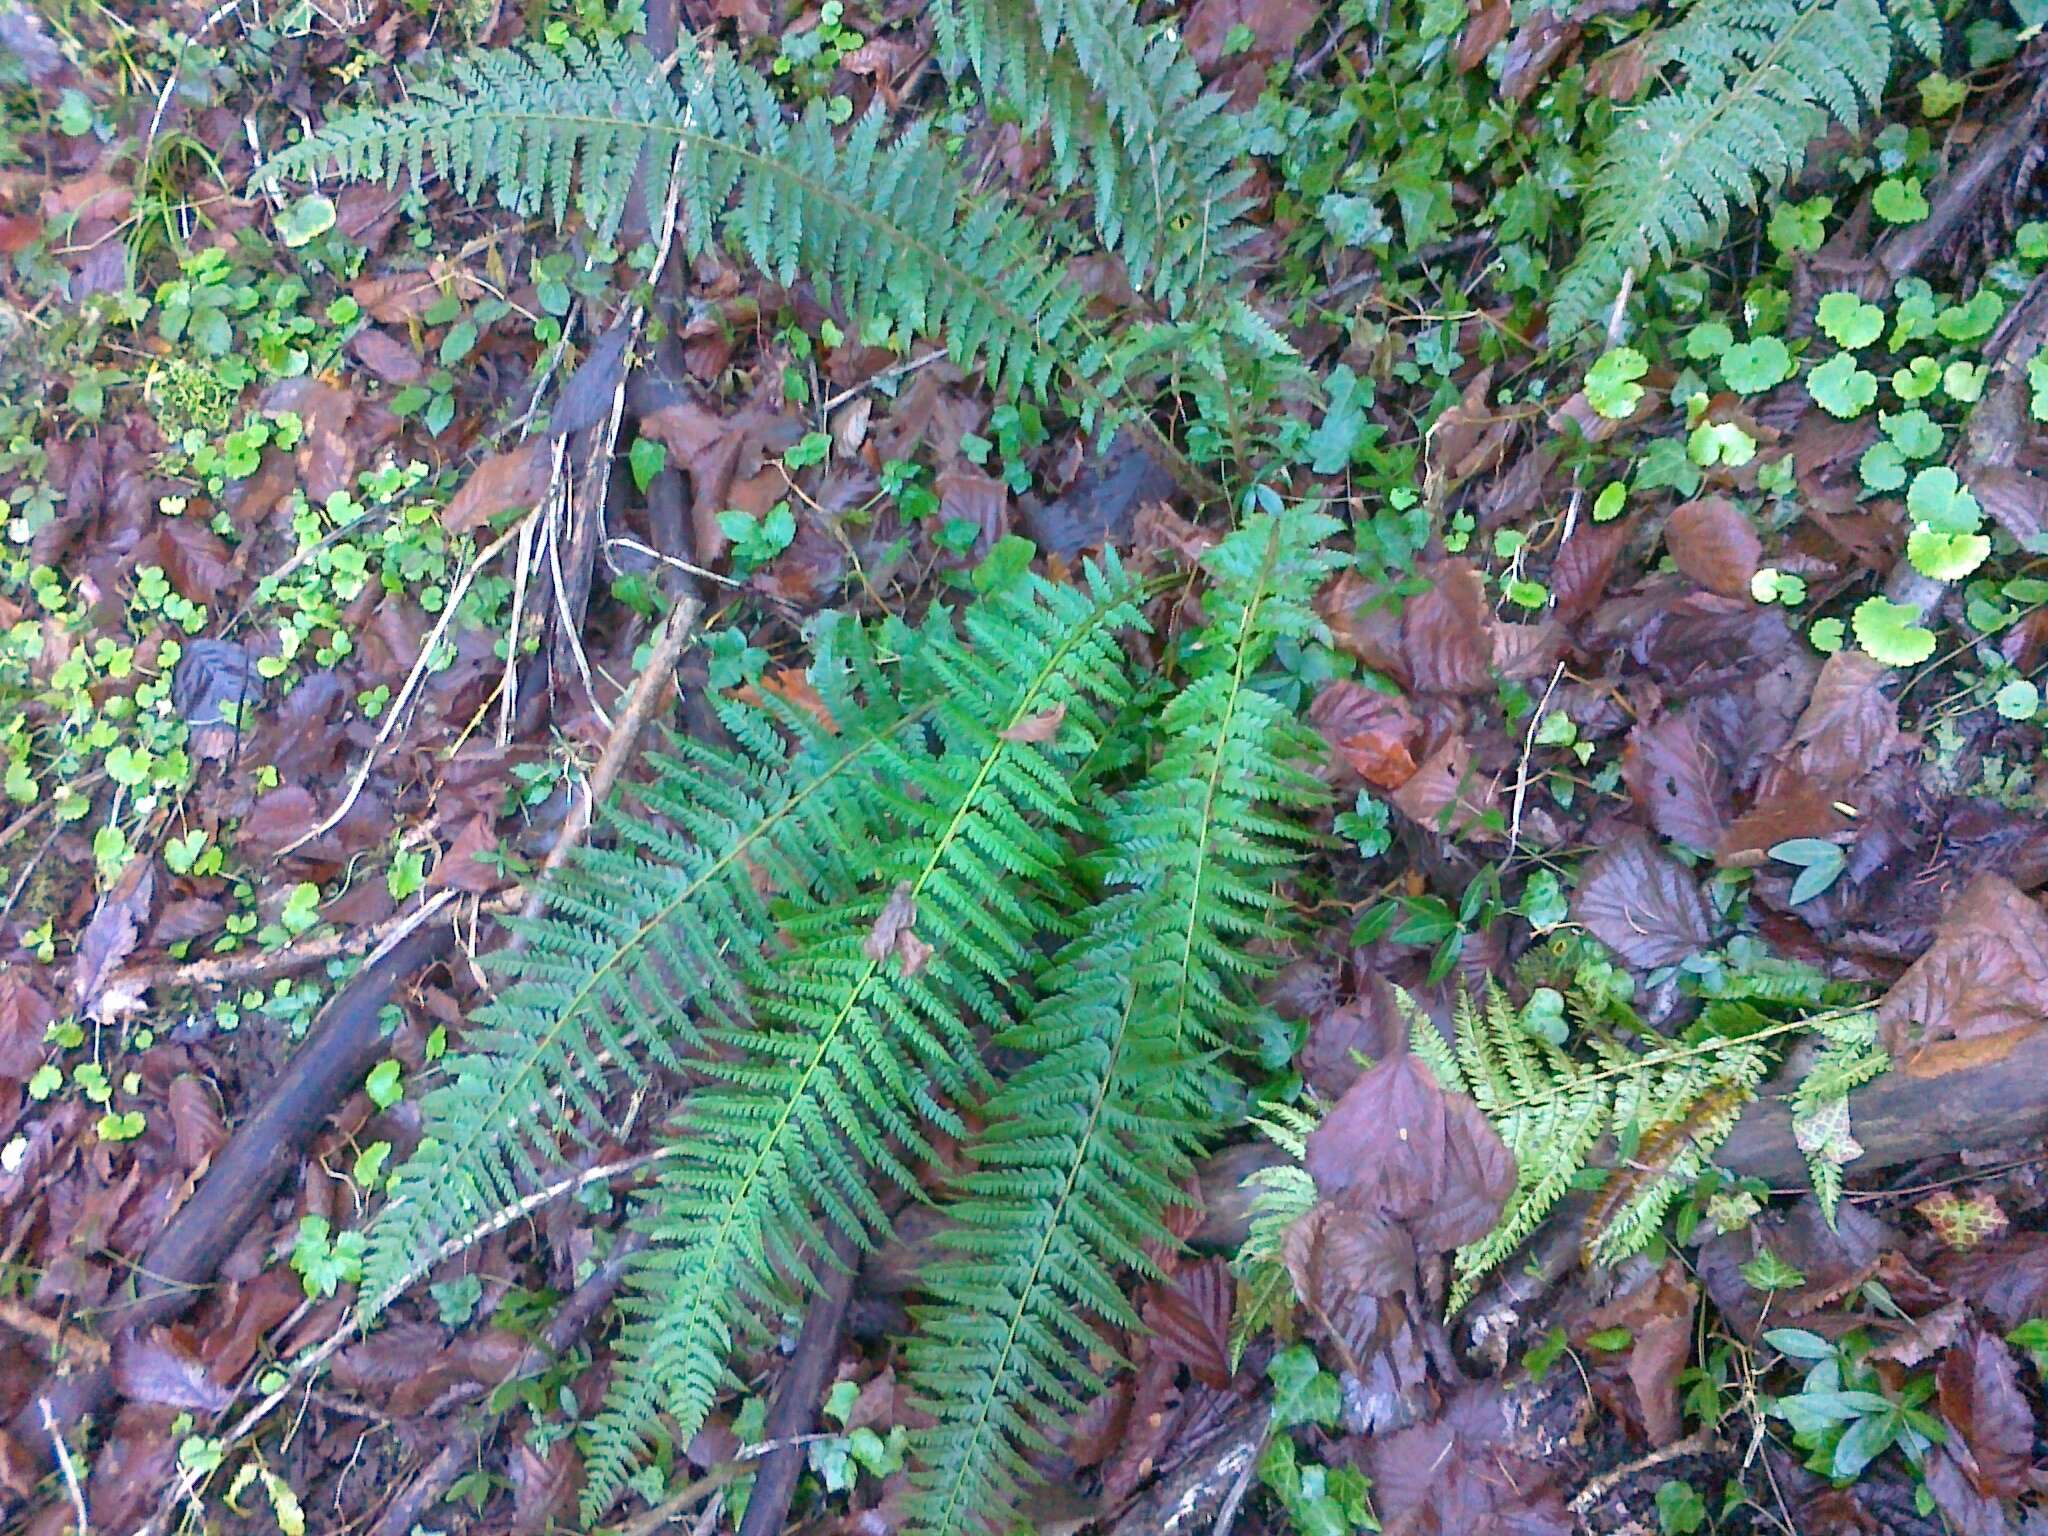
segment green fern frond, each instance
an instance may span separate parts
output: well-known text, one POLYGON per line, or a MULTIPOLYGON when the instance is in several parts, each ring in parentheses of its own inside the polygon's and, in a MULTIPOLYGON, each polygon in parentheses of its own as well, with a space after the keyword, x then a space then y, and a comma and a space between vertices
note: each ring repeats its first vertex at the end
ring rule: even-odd
POLYGON ((560 1166, 559 1143, 576 1121, 599 1122, 605 1095, 622 1082, 643 1083, 655 1066, 674 1070, 684 1050, 701 1050, 706 1021, 737 1027, 750 1016, 742 985, 748 960, 774 926, 761 887, 828 900, 848 896, 847 878, 880 830, 885 804, 874 783, 893 750, 889 738, 916 723, 895 703, 858 633, 822 656, 812 675, 836 729, 771 697, 761 709, 723 701, 719 712, 738 745, 730 751, 679 738, 654 759, 654 782, 633 794, 659 821, 612 806, 604 817, 616 846, 583 848, 549 883, 542 917, 508 922, 525 946, 487 957, 500 989, 474 1016, 422 1108, 424 1140, 397 1175, 393 1197, 371 1228, 362 1286, 365 1313, 374 1318, 439 1243, 512 1204, 560 1166))
MULTIPOLYGON (((1602 320, 1627 272, 1642 274, 1653 260, 1670 260, 1710 244, 1724 233, 1734 210, 1755 206, 1761 194, 1793 172, 1830 119, 1854 128, 1879 100, 1892 66, 1892 26, 1878 0, 1700 0, 1649 49, 1650 69, 1680 76, 1677 86, 1643 106, 1616 128, 1604 150, 1584 220, 1585 244, 1559 283, 1549 311, 1553 336, 1566 338, 1602 320)), ((1924 7, 1902 0, 1899 23, 1923 49, 1928 42, 1924 7)))
POLYGON ((1223 97, 1209 90, 1171 30, 1143 25, 1131 0, 948 0, 935 9, 941 64, 956 78, 970 68, 987 91, 1005 96, 1023 110, 1027 129, 1049 128, 1056 177, 1064 188, 1089 175, 1097 231, 1105 246, 1122 254, 1135 287, 1156 289, 1171 310, 1179 310, 1197 284, 1221 282, 1234 269, 1233 255, 1251 231, 1238 221, 1247 207, 1242 134, 1223 97))
POLYGON ((671 87, 643 49, 572 42, 559 51, 536 47, 461 55, 397 105, 344 114, 266 163, 259 183, 324 175, 392 182, 439 172, 466 197, 493 191, 508 208, 563 220, 573 205, 605 240, 626 212, 635 168, 647 153, 649 209, 657 224, 677 178, 687 251, 696 255, 727 236, 763 271, 785 285, 805 278, 857 320, 943 337, 956 363, 983 366, 994 384, 1043 392, 1057 367, 1079 370, 1082 294, 1047 257, 1035 228, 995 195, 970 195, 921 122, 890 140, 879 110, 867 114, 841 144, 820 103, 792 122, 764 78, 722 50, 684 54, 679 84, 671 87))
POLYGON ((1450 1045, 1412 999, 1397 990, 1397 1001, 1409 1023, 1411 1048, 1446 1089, 1470 1095, 1488 1116, 1515 1159, 1517 1180, 1492 1234, 1458 1252, 1451 1306, 1462 1307, 1483 1277, 1511 1254, 1560 1203, 1604 1136, 1614 1135, 1632 1153, 1613 1174, 1588 1230, 1587 1251, 1598 1262, 1612 1262, 1641 1248, 1655 1235, 1672 1201, 1701 1172, 1776 1061, 1770 1030, 1738 1036, 1706 1032, 1692 1043, 1641 1053, 1598 1033, 1590 1033, 1593 1061, 1582 1062, 1523 1028, 1519 1012, 1498 988, 1492 988, 1482 1006, 1463 1000, 1455 1018, 1457 1041, 1450 1045))
POLYGON ((1844 1188, 1843 1168, 1863 1153, 1852 1134, 1849 1093, 1887 1071, 1891 1060, 1880 1041, 1876 1014, 1860 1011, 1836 1017, 1819 1028, 1823 1043, 1790 1100, 1795 1141, 1807 1165, 1816 1197, 1831 1228, 1844 1188))
POLYGON ((788 1281, 807 1282, 827 1224, 870 1245, 886 1227, 876 1176, 915 1189, 914 1163, 930 1155, 929 1130, 962 1131, 950 1104, 986 1088, 970 1023, 1002 1026, 1005 996, 1029 966, 1029 947, 1040 932, 1058 932, 1065 836, 1078 822, 1069 779, 1128 690, 1118 636, 1139 623, 1132 582, 1113 566, 1089 569, 1086 591, 1029 578, 1009 595, 976 603, 965 615, 966 641, 935 627, 910 660, 907 690, 934 701, 929 741, 886 743, 879 776, 896 830, 858 863, 873 874, 854 901, 795 896, 778 915, 785 951, 764 962, 754 984, 756 1027, 704 1026, 715 1052, 689 1062, 711 1082, 690 1096, 666 1170, 635 1218, 652 1242, 631 1273, 613 1389, 593 1428, 583 1509, 593 1519, 607 1508, 642 1455, 654 1416, 668 1413, 681 1440, 695 1434, 724 1380, 736 1333, 782 1300, 788 1281), (886 920, 931 949, 916 959, 889 944, 886 920), (1045 720, 1058 724, 1053 741, 1035 741, 1045 720))
POLYGON ((1104 1347, 1091 1319, 1130 1329, 1138 1324, 1115 1277, 1119 1268, 1155 1273, 1143 1245, 1172 1242, 1164 1223, 1224 1084, 1213 1051, 1240 1038, 1248 982, 1259 969, 1242 955, 1245 934, 1277 928, 1283 905, 1275 889, 1309 839, 1281 814, 1317 802, 1322 788, 1296 765, 1312 749, 1252 679, 1276 640, 1315 623, 1308 604, 1331 560, 1320 544, 1338 525, 1316 513, 1257 518, 1211 553, 1210 621, 1193 647, 1193 681, 1166 710, 1167 748, 1138 787, 1113 802, 1105 817, 1113 889, 1079 918, 1080 934, 1042 978, 1040 1002, 1002 1041, 1034 1058, 986 1107, 988 1128, 970 1148, 975 1168, 961 1180, 949 1256, 923 1276, 936 1305, 920 1310, 909 1350, 911 1390, 938 1424, 919 1438, 913 1528, 928 1536, 978 1529, 1013 1502, 1051 1423, 1105 1385, 1089 1357, 1104 1347))

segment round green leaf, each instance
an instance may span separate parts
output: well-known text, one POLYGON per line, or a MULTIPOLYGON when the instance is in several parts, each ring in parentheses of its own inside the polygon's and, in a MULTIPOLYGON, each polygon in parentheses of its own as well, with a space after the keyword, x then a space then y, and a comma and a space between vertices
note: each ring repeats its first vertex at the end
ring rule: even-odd
POLYGON ((1963 487, 1955 471, 1944 464, 1923 468, 1915 474, 1906 498, 1909 515, 1936 531, 1963 534, 1974 533, 1982 525, 1981 507, 1974 495, 1963 487))
POLYGON ((331 200, 320 194, 308 194, 277 214, 275 224, 278 236, 287 247, 295 249, 305 246, 334 227, 337 209, 331 200))
POLYGON ((1903 459, 1897 447, 1889 441, 1874 442, 1859 459, 1859 472, 1865 488, 1873 492, 1887 492, 1896 490, 1905 484, 1907 477, 1903 459))
POLYGON ((1905 458, 1919 459, 1932 457, 1942 449, 1944 431, 1925 410, 1916 408, 1895 414, 1879 412, 1880 429, 1905 458))
POLYGON ((1908 557, 1915 569, 1932 579, 1946 581, 1960 580, 1978 568, 1990 554, 1990 540, 1982 534, 1942 532, 1921 524, 1910 533, 1907 547, 1908 557))
POLYGON ((1828 338, 1843 348, 1856 349, 1871 345, 1883 334, 1884 314, 1877 306, 1863 302, 1854 292, 1836 291, 1823 296, 1819 302, 1816 318, 1819 327, 1828 338))
POLYGON ((1729 388, 1746 395, 1764 392, 1784 381, 1793 371, 1792 359, 1784 342, 1775 336, 1765 336, 1729 347, 1721 356, 1721 373, 1729 388))
POLYGON ((1881 183, 1872 196, 1872 210, 1880 218, 1892 224, 1912 224, 1925 219, 1929 213, 1929 206, 1922 192, 1920 179, 1892 177, 1881 183))
POLYGON ((1868 409, 1876 398, 1877 380, 1874 374, 1857 366, 1852 355, 1845 352, 1837 354, 1811 372, 1807 379, 1807 390, 1818 405, 1840 419, 1852 419, 1868 409))
POLYGON ((1940 387, 1942 380, 1942 369, 1932 358, 1920 357, 1893 373, 1890 381, 1894 391, 1902 401, 1913 401, 1927 397, 1940 387))
POLYGON ((1916 665, 1930 657, 1935 649, 1935 635, 1918 624, 1919 610, 1910 604, 1897 603, 1880 596, 1872 596, 1861 603, 1851 616, 1857 644, 1875 659, 1889 666, 1900 667, 1916 665))
POLYGON ((1648 359, 1632 347, 1618 347, 1604 354, 1587 372, 1584 389, 1587 400, 1598 414, 1608 419, 1622 419, 1632 414, 1644 392, 1637 382, 1648 370, 1648 359))
POLYGON ((2002 686, 1994 697, 1994 706, 2001 717, 2011 720, 2027 720, 2032 718, 2040 709, 2041 697, 2038 686, 2030 680, 2016 678, 2002 686))

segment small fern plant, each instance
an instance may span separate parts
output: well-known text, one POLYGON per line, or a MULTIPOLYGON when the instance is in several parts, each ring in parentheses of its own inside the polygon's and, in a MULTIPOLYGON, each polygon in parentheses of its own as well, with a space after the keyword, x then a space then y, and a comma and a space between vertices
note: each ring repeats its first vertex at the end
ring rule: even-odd
POLYGON ((1009 1505, 1055 1422, 1104 1386, 1096 1319, 1130 1330, 1140 1326, 1116 1278, 1120 1269, 1157 1273, 1144 1246, 1173 1244, 1164 1218, 1231 1088, 1219 1054, 1250 1045, 1250 986, 1265 971, 1252 942, 1284 935, 1290 913, 1277 884, 1314 842, 1300 818, 1324 803, 1325 788, 1303 768, 1318 748, 1284 703, 1260 687, 1259 669, 1279 640, 1305 640, 1321 629, 1309 602, 1337 561, 1322 544, 1340 525, 1317 513, 1255 518, 1209 553, 1208 623, 1186 645, 1187 677, 1157 722, 1163 749, 1138 784, 1108 800, 1097 828, 1103 893, 1077 917, 1077 934, 1040 976, 1035 1003, 1000 1040, 1030 1059, 991 1101, 948 1212, 957 1220, 945 1257, 922 1277, 933 1304, 919 1311, 908 1351, 910 1390, 937 1426, 919 1436, 912 1517, 919 1533, 946 1536, 979 1528, 988 1510, 1009 1505))
POLYGON ((1733 212, 1750 208, 1800 166, 1808 147, 1833 121, 1854 129, 1878 103, 1893 66, 1895 29, 1931 59, 1939 57, 1940 29, 1930 0, 1890 0, 1889 14, 1879 0, 1695 0, 1681 19, 1649 43, 1648 73, 1677 82, 1619 124, 1605 144, 1586 207, 1581 251, 1559 282, 1549 310, 1552 336, 1568 338, 1603 320, 1627 273, 1643 274, 1653 260, 1671 260, 1704 248, 1723 236, 1733 212))
MULTIPOLYGON (((1814 1103, 1837 1115, 1847 1137, 1847 1090, 1885 1068, 1869 1012, 1857 1010, 1772 1021, 1747 999, 1711 1001, 1684 1038, 1643 1049, 1615 1036, 1576 995, 1569 997, 1589 1059, 1581 1060, 1526 1028, 1521 1012, 1496 984, 1480 1002, 1463 995, 1454 1014, 1455 1041, 1448 1041, 1404 991, 1395 995, 1409 1026, 1410 1047, 1447 1090, 1470 1095, 1491 1120, 1516 1161, 1517 1179, 1493 1233, 1457 1253, 1451 1307, 1461 1307, 1481 1281, 1535 1231, 1591 1165, 1596 1149, 1611 1137, 1618 1165, 1607 1174, 1586 1217, 1584 1251, 1589 1261, 1611 1264, 1650 1245, 1672 1204, 1704 1172, 1797 1033, 1817 1029, 1842 1052, 1818 1072, 1814 1103)), ((1809 1152, 1809 1163, 1829 1211, 1840 1190, 1840 1164, 1809 1152)))

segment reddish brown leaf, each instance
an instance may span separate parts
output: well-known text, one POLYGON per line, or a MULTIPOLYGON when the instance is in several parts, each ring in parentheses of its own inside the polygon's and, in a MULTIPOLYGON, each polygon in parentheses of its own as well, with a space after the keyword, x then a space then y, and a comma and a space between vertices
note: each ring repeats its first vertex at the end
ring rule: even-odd
POLYGON ((80 1013, 104 1020, 140 1007, 140 999, 115 982, 115 972, 136 946, 149 911, 154 885, 153 864, 148 858, 134 858, 102 901, 79 941, 72 979, 73 1004, 80 1013))
POLYGON ((124 1331, 114 1339, 112 1371, 116 1388, 130 1400, 212 1412, 227 1407, 234 1394, 212 1379, 185 1331, 157 1327, 144 1336, 124 1331))
POLYGON ((1785 769, 1808 778, 1829 795, 1837 798, 1908 743, 1898 728, 1898 703, 1883 691, 1885 682, 1896 679, 1898 673, 1858 651, 1844 650, 1827 659, 1807 705, 1797 721, 1782 758, 1785 769))
POLYGON ((1963 1252, 1943 1254, 1932 1266, 1935 1280, 1980 1307, 2008 1331, 2037 1316, 2048 1316, 2048 1233, 2024 1232, 1993 1240, 1963 1252))
POLYGON ((1571 901, 1573 918, 1630 965, 1645 970, 1677 964, 1711 944, 1713 935, 1707 908, 1692 875, 1640 834, 1623 837, 1584 865, 1580 887, 1571 901))
POLYGON ((1630 734, 1623 758, 1623 775, 1633 796, 1660 834, 1701 852, 1716 850, 1725 831, 1729 786, 1726 769, 1701 732, 1695 715, 1689 711, 1636 727, 1630 734))
POLYGON ((1507 1394, 1495 1383, 1477 1383, 1458 1392, 1435 1421, 1373 1439, 1367 1449, 1376 1512, 1390 1536, 1568 1536, 1578 1528, 1561 1500, 1551 1468, 1518 1452, 1527 1441, 1516 1435, 1507 1394))
POLYGON ((1455 55, 1456 65, 1460 72, 1469 72, 1483 63, 1490 52, 1507 34, 1513 18, 1508 0, 1467 0, 1468 19, 1460 35, 1455 55))
POLYGON ((802 668, 791 667, 775 669, 764 674, 761 681, 762 689, 807 712, 829 732, 836 735, 838 727, 822 697, 802 668))
POLYGON ((452 532, 472 532, 508 510, 535 507, 546 492, 552 461, 543 439, 532 439, 518 447, 486 457, 442 512, 442 524, 452 532))
POLYGON ((1559 618, 1572 623, 1591 611, 1603 595, 1630 534, 1629 524, 1624 520, 1605 524, 1580 525, 1552 562, 1549 582, 1559 618))
POLYGON ((1323 1009, 1312 1019, 1308 1038, 1297 1058, 1305 1079, 1324 1096, 1334 1098, 1346 1091, 1363 1071, 1355 1057, 1362 1056, 1369 1062, 1379 1062, 1405 1048, 1407 1026, 1394 1003, 1390 985, 1377 975, 1365 978, 1360 996, 1344 1006, 1323 1009))
POLYGON ((940 499, 940 510, 946 520, 961 520, 972 524, 978 531, 977 548, 984 551, 1009 530, 1010 499, 1007 486, 1001 481, 971 467, 959 466, 942 471, 934 479, 933 486, 940 499))
POLYGON ((1762 544, 1747 516, 1727 497, 1711 496, 1682 504, 1673 510, 1666 525, 1665 541, 1680 572, 1699 585, 1725 597, 1740 599, 1750 596, 1750 583, 1761 562, 1762 544))
POLYGON ((1155 1286, 1142 1314, 1154 1336, 1157 1348, 1167 1357, 1187 1365, 1198 1381, 1219 1390, 1228 1387, 1231 1379, 1229 1343, 1235 1304, 1235 1284, 1227 1261, 1212 1257, 1155 1286))
POLYGON ((1291 52, 1316 18, 1319 9, 1307 0, 1197 0, 1187 13, 1182 36, 1196 64, 1209 71, 1225 61, 1227 47, 1236 29, 1243 26, 1250 34, 1252 53, 1268 58, 1291 52))
POLYGON ((2001 875, 1984 875, 1974 881, 1938 925, 1932 945, 1903 975, 1878 1006, 1886 1047, 1899 1059, 1941 1041, 1975 1039, 2038 1026, 2048 1021, 2048 914, 2001 875))
POLYGON ((1361 1075, 1308 1140, 1306 1164, 1324 1198, 1352 1211, 1378 1212, 1408 1225, 1419 1248, 1442 1252, 1480 1239, 1490 1231, 1515 1181, 1514 1161, 1483 1112, 1466 1096, 1446 1094, 1429 1071, 1405 1050, 1361 1075))
POLYGON ((226 595, 233 573, 233 554, 213 530, 193 515, 158 518, 149 543, 153 548, 155 563, 160 564, 171 585, 190 601, 219 604, 226 595))
POLYGON ((1941 1412, 1955 1432, 1949 1445, 1963 1471, 1980 1493, 1992 1497, 2014 1497, 2027 1487, 2034 1435, 2034 1416, 2019 1383, 2017 1365, 2003 1339, 1974 1326, 1943 1358, 1936 1372, 1941 1412))
POLYGON ((226 1143, 228 1136, 216 1091, 206 1080, 186 1072, 174 1079, 169 1086, 166 1097, 175 1137, 175 1150, 179 1163, 188 1171, 200 1168, 226 1143))
POLYGON ((1496 784, 1472 774, 1471 748, 1461 733, 1452 733, 1430 752, 1407 782, 1387 797, 1392 805, 1410 819, 1434 833, 1447 829, 1475 836, 1483 835, 1477 823, 1496 803, 1496 784))
POLYGON ((388 383, 403 385, 415 383, 425 376, 425 365, 411 348, 387 331, 373 326, 364 328, 349 341, 349 352, 374 376, 388 383))
POLYGON ((1532 93, 1569 49, 1577 44, 1582 30, 1579 24, 1545 7, 1531 12, 1510 41, 1502 68, 1500 91, 1505 100, 1520 103, 1532 93))
POLYGON ((1401 638, 1401 600, 1355 573, 1349 571, 1324 587, 1313 604, 1318 615, 1325 621, 1339 647, 1405 687, 1412 682, 1401 638))
POLYGON ((1362 1375, 1361 1363, 1379 1334, 1383 1302, 1418 1291, 1416 1242, 1403 1225, 1381 1213, 1353 1210, 1322 1200, 1290 1228, 1283 1242, 1283 1258, 1298 1297, 1321 1329, 1343 1352, 1346 1370, 1362 1375))
POLYGON ((1024 744, 1047 744, 1055 740, 1067 714, 1066 704, 1062 701, 1044 712, 1027 717, 1001 732, 999 737, 1005 741, 1024 744))
POLYGON ((25 966, 10 964, 0 968, 0 1077, 24 1082, 41 1066, 47 1054, 45 1031, 56 1016, 55 1006, 35 987, 25 966))
POLYGON ((467 822, 444 853, 429 878, 428 884, 435 889, 451 889, 484 895, 506 883, 507 877, 501 866, 485 862, 481 856, 498 848, 498 839, 485 816, 478 814, 467 822))
POLYGON ((1492 688, 1492 642, 1487 628, 1489 616, 1483 582, 1477 572, 1462 561, 1445 561, 1419 571, 1432 581, 1429 590, 1410 600, 1402 616, 1402 642, 1418 691, 1476 695, 1492 688))
POLYGON ((573 1505, 582 1474, 582 1463, 573 1441, 566 1438, 554 1441, 544 1453, 523 1437, 512 1446, 508 1465, 514 1500, 511 1530, 521 1536, 533 1536, 556 1527, 559 1518, 566 1516, 573 1505))
POLYGON ((1621 103, 1633 101, 1640 92, 1647 73, 1647 51, 1635 41, 1609 50, 1587 67, 1586 87, 1591 92, 1621 103))
POLYGON ((1678 1377, 1690 1358, 1693 1320, 1699 1293, 1675 1260, 1626 1295, 1590 1314, 1583 1330, 1586 1335, 1619 1327, 1631 1333, 1627 1372, 1651 1445, 1667 1444, 1682 1433, 1678 1377))
POLYGON ((238 846, 245 855, 257 862, 270 858, 318 821, 316 804, 310 792, 297 784, 286 784, 264 794, 242 820, 238 833, 238 846))
POLYGON ((1339 758, 1367 782, 1383 789, 1397 789, 1414 776, 1418 768, 1411 751, 1420 743, 1421 729, 1405 699, 1351 680, 1340 680, 1323 687, 1311 705, 1310 718, 1339 758))

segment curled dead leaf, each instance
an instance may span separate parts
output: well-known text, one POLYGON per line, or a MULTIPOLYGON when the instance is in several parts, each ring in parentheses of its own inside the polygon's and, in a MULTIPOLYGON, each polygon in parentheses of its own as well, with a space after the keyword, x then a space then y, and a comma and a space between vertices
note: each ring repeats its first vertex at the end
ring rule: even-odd
POLYGON ((917 976, 925 967, 934 952, 931 946, 920 940, 913 930, 917 914, 911 883, 906 881, 898 883, 862 946, 864 956, 879 966, 893 954, 897 957, 907 978, 917 976))

